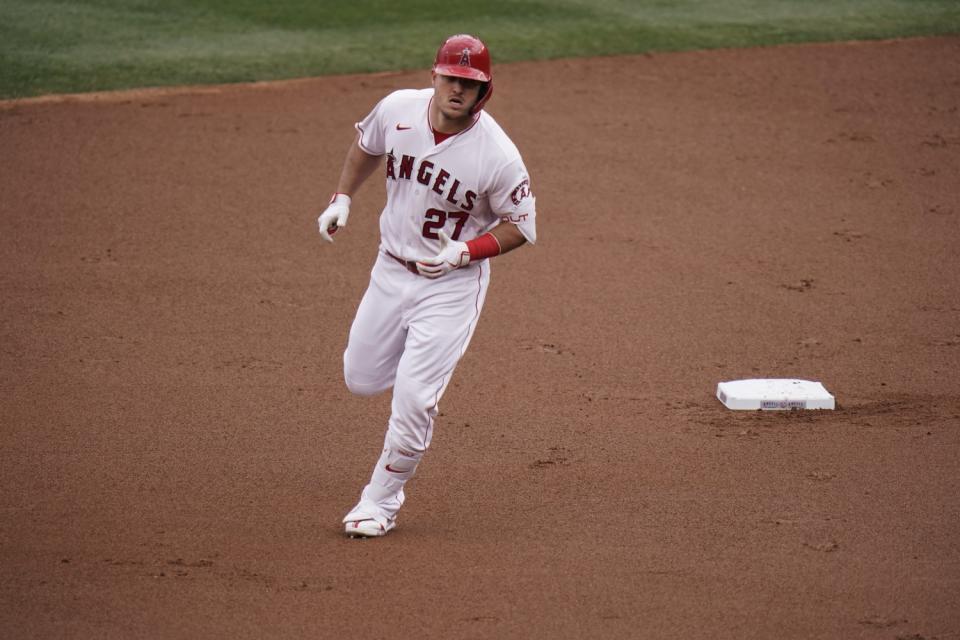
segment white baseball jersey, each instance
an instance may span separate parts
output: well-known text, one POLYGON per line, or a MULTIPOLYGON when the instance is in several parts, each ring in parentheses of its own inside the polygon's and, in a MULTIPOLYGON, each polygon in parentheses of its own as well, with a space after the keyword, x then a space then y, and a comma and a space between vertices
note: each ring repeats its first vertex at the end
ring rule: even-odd
POLYGON ((382 99, 366 118, 356 124, 362 149, 370 155, 386 155, 386 179, 387 201, 380 218, 381 248, 395 256, 411 259, 433 256, 438 252, 439 230, 443 229, 452 240, 466 241, 481 235, 502 221, 515 224, 530 244, 536 243, 535 205, 528 174, 518 150, 491 115, 482 110, 469 128, 436 144, 427 112, 434 93, 433 88, 420 90, 399 90, 382 99))

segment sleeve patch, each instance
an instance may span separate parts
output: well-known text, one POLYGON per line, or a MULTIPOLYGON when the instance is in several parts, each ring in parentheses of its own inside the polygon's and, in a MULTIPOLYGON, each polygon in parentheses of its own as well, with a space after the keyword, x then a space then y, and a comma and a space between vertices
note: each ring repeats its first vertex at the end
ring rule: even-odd
POLYGON ((524 199, 530 196, 530 186, 529 179, 525 179, 515 187, 510 196, 511 200, 514 205, 520 205, 524 199))

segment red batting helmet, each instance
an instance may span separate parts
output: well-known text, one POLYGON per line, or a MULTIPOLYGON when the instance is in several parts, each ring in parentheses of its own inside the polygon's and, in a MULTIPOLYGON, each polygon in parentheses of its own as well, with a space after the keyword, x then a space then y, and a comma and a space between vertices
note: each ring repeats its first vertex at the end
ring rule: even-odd
POLYGON ((471 35, 459 34, 447 38, 440 47, 437 52, 433 71, 440 75, 460 77, 476 80, 485 83, 481 89, 477 103, 471 108, 471 113, 479 112, 493 93, 492 83, 491 60, 489 50, 481 40, 471 35))

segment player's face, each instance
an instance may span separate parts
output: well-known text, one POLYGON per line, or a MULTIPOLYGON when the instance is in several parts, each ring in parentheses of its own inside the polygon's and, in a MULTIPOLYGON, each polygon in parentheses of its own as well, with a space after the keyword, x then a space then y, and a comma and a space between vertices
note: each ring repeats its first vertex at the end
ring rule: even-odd
POLYGON ((470 111, 478 99, 482 83, 471 79, 433 74, 433 81, 435 92, 434 98, 438 108, 445 118, 452 120, 462 120, 470 117, 470 111))

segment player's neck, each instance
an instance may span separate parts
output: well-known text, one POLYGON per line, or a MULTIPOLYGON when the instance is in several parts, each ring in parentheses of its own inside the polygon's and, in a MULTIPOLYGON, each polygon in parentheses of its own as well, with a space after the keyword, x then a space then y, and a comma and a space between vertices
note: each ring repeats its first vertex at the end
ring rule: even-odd
POLYGON ((437 132, 451 135, 459 133, 470 127, 473 123, 476 117, 472 114, 459 118, 450 118, 444 115, 436 102, 431 102, 430 109, 430 125, 437 132))

